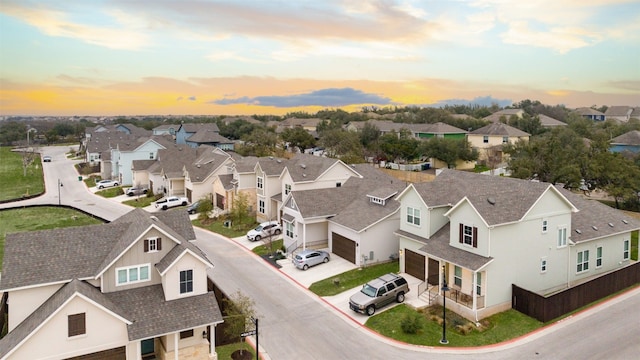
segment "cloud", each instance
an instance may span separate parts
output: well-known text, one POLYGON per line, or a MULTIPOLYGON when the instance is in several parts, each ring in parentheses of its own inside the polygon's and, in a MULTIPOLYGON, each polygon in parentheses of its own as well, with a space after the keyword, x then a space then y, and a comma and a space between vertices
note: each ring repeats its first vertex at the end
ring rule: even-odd
MULTIPOLYGON (((67 13, 57 9, 48 9, 41 5, 35 6, 27 2, 9 1, 3 1, 1 13, 14 17, 21 20, 30 25, 35 27, 45 34, 50 36, 71 38, 78 39, 87 43, 114 49, 140 49, 147 41, 147 37, 139 32, 137 28, 125 26, 121 23, 114 23, 109 26, 99 26, 91 24, 82 24, 68 19, 75 15, 71 12, 67 13)), ((115 17, 111 20, 117 20, 115 17)))
POLYGON ((188 97, 188 100, 192 101, 196 101, 196 96, 192 96, 188 97))
POLYGON ((328 88, 303 94, 283 96, 266 96, 229 98, 219 99, 210 102, 218 105, 247 104, 264 106, 283 107, 316 106, 335 107, 346 106, 356 104, 369 104, 386 105, 391 104, 391 99, 379 95, 367 93, 351 88, 328 88))
POLYGON ((489 95, 487 96, 482 96, 476 97, 471 100, 463 99, 444 99, 432 104, 428 104, 427 106, 432 107, 443 107, 447 105, 451 106, 458 105, 470 105, 491 106, 492 104, 496 104, 501 107, 509 106, 513 104, 513 101, 510 99, 496 99, 489 95))

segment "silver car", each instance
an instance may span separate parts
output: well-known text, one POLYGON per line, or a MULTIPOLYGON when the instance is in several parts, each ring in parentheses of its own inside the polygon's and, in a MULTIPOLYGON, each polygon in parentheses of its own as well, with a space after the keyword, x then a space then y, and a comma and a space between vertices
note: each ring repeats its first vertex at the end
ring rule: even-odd
POLYGON ((321 250, 303 250, 295 255, 293 258, 293 263, 297 268, 302 270, 306 270, 310 267, 323 263, 327 263, 330 259, 330 255, 328 252, 321 250))

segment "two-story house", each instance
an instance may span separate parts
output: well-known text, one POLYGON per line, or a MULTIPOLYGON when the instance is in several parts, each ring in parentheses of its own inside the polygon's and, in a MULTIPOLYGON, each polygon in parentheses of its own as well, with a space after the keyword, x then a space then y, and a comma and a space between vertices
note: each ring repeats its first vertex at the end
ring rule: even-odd
POLYGON ((190 202, 193 202, 203 198, 206 198, 213 203, 216 199, 224 208, 224 198, 213 199, 214 192, 213 185, 216 178, 220 175, 224 175, 229 173, 230 167, 234 161, 231 156, 222 150, 211 146, 204 145, 197 148, 198 157, 191 163, 185 164, 183 168, 183 174, 185 182, 186 195, 190 202))
POLYGON ((400 240, 400 270, 425 281, 418 289, 418 294, 431 291, 430 299, 436 298, 445 278, 451 290, 446 295, 454 300, 451 305, 456 312, 470 319, 477 320, 512 307, 512 284, 544 296, 557 292, 630 265, 630 234, 640 228, 640 223, 621 212, 594 201, 585 200, 568 191, 546 183, 448 170, 444 170, 433 182, 412 184, 396 198, 401 204, 400 228, 396 232, 400 240))
POLYGON ((529 141, 530 134, 501 122, 495 122, 475 130, 467 134, 467 139, 471 146, 478 151, 478 161, 489 161, 493 163, 499 163, 505 161, 502 148, 505 144, 515 144, 518 140, 529 141))
POLYGON ((214 292, 208 290, 207 270, 213 267, 211 261, 191 242, 196 237, 187 214, 181 211, 171 211, 155 214, 136 209, 107 224, 10 234, 6 237, 4 261, 0 288, 8 298, 8 334, 0 340, 0 359, 69 359, 73 358, 110 359, 141 359, 149 357, 164 359, 215 359, 215 327, 223 321, 214 292))
POLYGON ((190 147, 195 148, 201 145, 211 145, 226 150, 234 150, 234 142, 220 135, 218 126, 214 123, 185 123, 180 126, 175 135, 175 143, 179 145, 186 145, 190 147))
POLYGON ((605 121, 605 117, 606 118, 605 114, 595 109, 587 107, 581 107, 574 110, 575 113, 587 119, 595 121, 605 121))

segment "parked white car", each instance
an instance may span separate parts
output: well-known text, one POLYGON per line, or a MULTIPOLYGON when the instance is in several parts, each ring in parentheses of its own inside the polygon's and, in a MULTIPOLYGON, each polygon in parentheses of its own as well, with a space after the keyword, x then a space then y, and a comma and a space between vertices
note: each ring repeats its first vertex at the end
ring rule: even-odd
POLYGON ((101 180, 96 183, 96 187, 99 189, 102 189, 108 187, 115 187, 119 185, 120 184, 116 181, 114 180, 110 180, 104 179, 106 180, 101 180))
POLYGON ((157 201, 156 200, 155 207, 163 210, 167 210, 169 208, 179 206, 185 206, 188 204, 188 200, 186 197, 170 196, 157 201))
POLYGON ((275 235, 279 235, 282 231, 280 224, 276 221, 272 221, 268 222, 264 222, 254 229, 250 230, 247 234, 247 239, 250 241, 258 241, 266 237, 275 235))

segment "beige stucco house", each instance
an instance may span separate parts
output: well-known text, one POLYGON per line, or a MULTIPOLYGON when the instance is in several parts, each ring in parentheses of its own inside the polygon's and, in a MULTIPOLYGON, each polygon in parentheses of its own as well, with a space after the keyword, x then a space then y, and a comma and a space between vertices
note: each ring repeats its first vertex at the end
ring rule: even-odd
POLYGON ((410 185, 396 198, 401 204, 399 228, 396 232, 400 241, 400 270, 424 281, 417 289, 419 295, 427 297, 429 301, 442 301, 440 289, 445 278, 451 290, 446 295, 454 301, 446 303, 456 312, 474 321, 512 307, 512 284, 543 296, 558 292, 631 265, 630 248, 631 233, 640 229, 640 223, 621 212, 595 201, 586 200, 568 191, 546 183, 449 170, 444 170, 434 181, 410 185))
POLYGON ((138 208, 108 224, 9 234, 6 238, 4 261, 0 289, 6 293, 8 301, 8 334, 0 340, 0 359, 65 359, 81 357, 95 359, 142 359, 149 356, 159 359, 215 359, 215 327, 223 321, 214 292, 208 290, 207 270, 214 266, 191 241, 195 240, 195 234, 185 211, 169 211, 152 215, 138 208))

